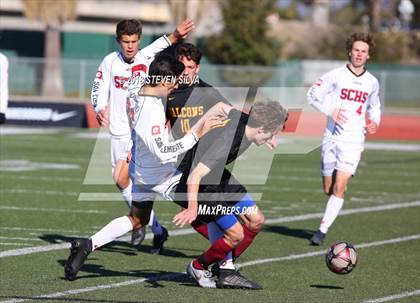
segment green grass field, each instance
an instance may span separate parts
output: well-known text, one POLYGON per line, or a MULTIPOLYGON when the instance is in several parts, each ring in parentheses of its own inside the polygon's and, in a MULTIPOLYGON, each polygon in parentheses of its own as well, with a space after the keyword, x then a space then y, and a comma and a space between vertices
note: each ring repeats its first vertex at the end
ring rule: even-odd
MULTIPOLYGON (((36 129, 31 135, 21 128, 2 128, 0 132, 0 215, 0 302, 210 302, 370 302, 420 302, 420 153, 418 144, 400 142, 396 150, 379 150, 367 149, 360 164, 357 176, 351 180, 343 211, 329 232, 323 248, 308 246, 308 239, 317 228, 327 199, 321 191, 319 164, 319 149, 303 154, 276 154, 272 163, 267 182, 258 172, 262 165, 252 157, 267 157, 264 152, 244 156, 239 160, 247 174, 263 183, 248 186, 250 193, 262 193, 262 199, 258 203, 266 216, 267 224, 248 251, 237 261, 243 275, 260 283, 264 288, 260 291, 207 289, 199 288, 185 274, 185 267, 190 260, 201 253, 209 245, 202 237, 186 230, 182 235, 170 221, 179 208, 170 202, 154 203, 160 221, 172 232, 162 256, 150 256, 151 241, 149 236, 138 252, 124 238, 90 255, 77 280, 70 282, 63 279, 63 266, 69 251, 65 243, 75 237, 88 237, 112 219, 125 214, 127 210, 124 202, 110 200, 119 193, 112 184, 84 184, 89 164, 93 167, 98 164, 90 162, 96 141, 94 131, 36 129), (359 265, 350 275, 341 276, 329 272, 324 262, 324 254, 328 246, 338 240, 350 241, 359 249, 359 265), (400 147, 414 147, 414 151, 399 151, 400 147), (94 198, 96 193, 101 193, 105 201, 94 198)), ((106 157, 99 173, 109 179, 110 167, 106 157)))

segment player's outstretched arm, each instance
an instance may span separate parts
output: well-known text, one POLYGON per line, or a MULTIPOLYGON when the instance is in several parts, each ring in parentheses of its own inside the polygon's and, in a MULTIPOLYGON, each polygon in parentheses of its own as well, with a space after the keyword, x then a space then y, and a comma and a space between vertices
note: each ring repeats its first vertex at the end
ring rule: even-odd
POLYGON ((214 128, 222 126, 225 124, 227 117, 230 111, 233 107, 230 105, 222 102, 218 102, 203 115, 191 129, 190 132, 194 132, 197 136, 199 138, 203 137, 209 131, 214 128))
POLYGON ((223 126, 226 122, 226 118, 214 116, 209 117, 205 117, 203 116, 191 129, 187 134, 191 132, 193 132, 196 136, 196 137, 200 139, 201 138, 211 130, 215 128, 223 126))
POLYGON ((174 32, 167 36, 165 35, 159 38, 151 44, 140 50, 140 53, 147 58, 150 64, 154 59, 157 54, 165 49, 171 45, 186 37, 190 31, 194 29, 194 23, 190 20, 187 19, 178 25, 174 32))
POLYGON ((174 216, 173 221, 172 221, 175 225, 179 227, 183 227, 184 225, 192 223, 196 218, 198 214, 198 196, 199 188, 202 178, 210 172, 210 168, 200 162, 189 175, 187 183, 188 197, 188 208, 183 210, 174 216))
POLYGON ((187 37, 188 33, 192 31, 195 27, 195 26, 192 20, 188 19, 186 19, 177 26, 173 33, 171 33, 168 37, 168 38, 172 45, 187 37))

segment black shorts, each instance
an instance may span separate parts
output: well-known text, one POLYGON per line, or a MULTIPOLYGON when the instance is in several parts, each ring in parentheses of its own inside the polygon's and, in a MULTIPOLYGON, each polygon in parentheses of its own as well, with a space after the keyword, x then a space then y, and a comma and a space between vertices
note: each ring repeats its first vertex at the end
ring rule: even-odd
MULTIPOLYGON (((220 205, 228 207, 237 204, 244 197, 247 192, 246 188, 226 169, 223 172, 220 184, 203 184, 199 186, 198 201, 198 205, 215 206, 220 205)), ((174 202, 184 208, 188 208, 187 187, 186 182, 181 179, 181 182, 177 185, 174 202)), ((198 218, 207 223, 215 220, 222 215, 199 215, 198 218)))

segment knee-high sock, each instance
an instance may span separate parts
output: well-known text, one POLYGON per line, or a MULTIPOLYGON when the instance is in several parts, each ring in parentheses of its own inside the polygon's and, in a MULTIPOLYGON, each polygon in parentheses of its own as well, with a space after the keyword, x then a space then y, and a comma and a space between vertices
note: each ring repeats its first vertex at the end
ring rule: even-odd
POLYGON ((200 234, 207 239, 209 239, 209 234, 207 224, 200 221, 201 220, 195 219, 191 224, 192 227, 200 234))
POLYGON ((244 233, 244 238, 238 246, 234 248, 233 253, 234 257, 237 258, 250 246, 254 239, 258 234, 260 230, 256 231, 254 231, 250 229, 244 224, 242 224, 243 229, 244 233))
POLYGON ((132 188, 132 184, 131 179, 129 184, 126 188, 122 189, 119 189, 122 195, 124 200, 127 204, 128 208, 131 209, 132 201, 132 194, 131 192, 132 188))
MULTIPOLYGON (((210 242, 213 243, 217 241, 218 239, 223 238, 223 232, 216 223, 212 222, 210 222, 207 226, 208 233, 210 242)), ((219 261, 219 268, 224 269, 235 269, 232 258, 232 252, 231 250, 223 260, 219 261)))
POLYGON ((132 224, 130 220, 127 216, 123 216, 115 219, 110 222, 99 231, 90 238, 92 242, 92 251, 112 241, 128 232, 132 230, 133 228, 132 224))
POLYGON ((226 256, 232 249, 232 247, 226 243, 223 237, 222 237, 212 244, 210 248, 206 251, 203 254, 193 261, 193 266, 198 269, 207 269, 209 265, 221 260, 223 260, 226 256))
POLYGON ((328 233, 327 232, 329 228, 333 223, 338 215, 343 205, 344 199, 331 195, 327 203, 326 209, 320 225, 319 230, 324 233, 328 233))
POLYGON ((154 235, 161 235, 163 232, 162 227, 159 223, 155 214, 153 210, 152 210, 150 215, 149 226, 151 226, 151 229, 154 235))

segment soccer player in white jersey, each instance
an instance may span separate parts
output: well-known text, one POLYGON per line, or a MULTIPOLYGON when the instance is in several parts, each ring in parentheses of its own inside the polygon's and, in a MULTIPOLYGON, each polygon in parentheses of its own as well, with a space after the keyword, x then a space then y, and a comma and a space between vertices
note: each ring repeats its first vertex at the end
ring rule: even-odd
POLYGON ((308 91, 307 98, 310 105, 327 116, 327 122, 322 143, 321 164, 323 179, 323 190, 329 197, 324 215, 321 221, 319 229, 310 240, 311 245, 322 245, 326 234, 336 218, 343 205, 345 192, 350 179, 355 173, 364 147, 365 133, 374 134, 379 126, 381 114, 379 95, 379 85, 377 79, 365 69, 365 64, 374 50, 374 44, 371 35, 363 33, 352 33, 346 41, 346 48, 349 60, 347 65, 333 70, 322 76, 308 91))
POLYGON ((79 239, 72 241, 70 255, 64 267, 66 279, 71 281, 75 279, 78 272, 89 254, 93 251, 134 229, 138 229, 148 224, 154 200, 157 192, 166 198, 170 198, 168 193, 177 182, 181 176, 177 171, 175 166, 178 155, 185 152, 194 146, 202 136, 213 128, 220 126, 222 122, 218 119, 213 119, 207 115, 197 122, 185 136, 175 141, 169 141, 169 129, 165 126, 166 122, 164 103, 167 95, 177 84, 178 78, 184 69, 184 65, 176 59, 168 55, 161 54, 151 63, 149 79, 152 81, 140 90, 141 94, 131 101, 135 102, 132 120, 134 126, 132 156, 130 163, 130 177, 133 182, 133 199, 130 214, 113 220, 88 239, 79 239))
POLYGON ((6 122, 5 114, 7 109, 8 103, 8 61, 7 57, 0 53, 0 124, 2 124, 6 122))
MULTIPOLYGON (((164 35, 145 48, 139 51, 139 45, 143 28, 139 21, 131 19, 119 21, 116 28, 116 38, 122 50, 113 52, 106 56, 100 65, 93 84, 91 97, 91 101, 97 116, 97 120, 101 126, 108 127, 111 139, 111 161, 113 177, 129 208, 131 207, 131 183, 127 177, 125 182, 120 182, 125 178, 119 178, 121 174, 127 173, 128 164, 126 160, 131 132, 128 121, 126 109, 126 102, 128 95, 128 84, 133 82, 137 85, 129 88, 133 91, 138 91, 147 75, 149 66, 156 54, 185 36, 195 26, 191 20, 186 20, 179 25, 173 33, 168 36, 164 35), (121 162, 116 170, 117 162, 121 162)), ((152 215, 151 228, 154 235, 152 253, 159 253, 165 240, 168 236, 167 230, 157 222, 156 217, 152 215)), ((145 234, 145 227, 139 230, 133 230, 131 241, 133 245, 138 245, 143 241, 145 234)))

